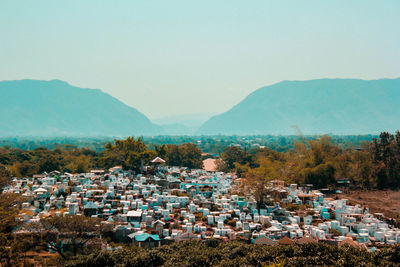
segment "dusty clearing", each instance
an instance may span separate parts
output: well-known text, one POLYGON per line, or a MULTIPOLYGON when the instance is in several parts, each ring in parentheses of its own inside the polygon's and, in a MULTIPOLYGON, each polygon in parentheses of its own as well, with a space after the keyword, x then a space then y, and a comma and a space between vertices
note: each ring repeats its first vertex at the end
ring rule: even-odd
POLYGON ((339 198, 345 198, 349 200, 351 204, 361 204, 361 205, 369 208, 371 213, 384 213, 385 216, 389 217, 396 218, 400 217, 400 191, 385 190, 383 191, 351 191, 351 192, 338 195, 339 198))

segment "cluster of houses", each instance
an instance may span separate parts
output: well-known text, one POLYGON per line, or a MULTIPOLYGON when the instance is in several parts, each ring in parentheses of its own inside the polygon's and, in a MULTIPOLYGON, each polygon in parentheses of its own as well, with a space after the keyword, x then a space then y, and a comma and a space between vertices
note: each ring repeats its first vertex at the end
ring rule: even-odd
POLYGON ((253 197, 241 194, 237 189, 239 179, 233 174, 206 171, 202 169, 191 170, 184 168, 164 166, 162 160, 158 158, 146 174, 136 175, 117 166, 108 170, 93 170, 89 173, 73 174, 55 171, 26 178, 15 178, 6 191, 21 194, 28 200, 22 204, 21 218, 27 223, 41 217, 52 216, 78 215, 102 218, 103 222, 111 227, 113 241, 118 242, 133 243, 139 246, 153 247, 176 241, 218 239, 270 245, 315 242, 325 242, 338 246, 345 244, 364 247, 373 250, 384 244, 400 243, 400 230, 384 222, 382 214, 371 214, 367 208, 349 205, 347 199, 333 199, 309 186, 299 187, 295 184, 285 186, 284 181, 271 181, 266 204, 263 208, 257 210, 257 204, 253 197))

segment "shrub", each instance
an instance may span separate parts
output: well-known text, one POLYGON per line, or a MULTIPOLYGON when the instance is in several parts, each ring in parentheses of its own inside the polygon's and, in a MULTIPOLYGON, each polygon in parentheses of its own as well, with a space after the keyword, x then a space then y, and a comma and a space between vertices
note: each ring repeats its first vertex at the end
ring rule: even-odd
POLYGON ((364 249, 347 246, 337 247, 322 243, 315 243, 300 245, 270 246, 246 244, 234 241, 232 242, 224 242, 214 239, 209 239, 203 243, 195 241, 178 242, 170 245, 151 249, 144 249, 131 246, 111 252, 107 251, 102 251, 75 257, 63 262, 63 266, 112 266, 116 265, 121 266, 166 266, 400 266, 400 245, 395 245, 390 247, 386 247, 377 252, 371 253, 364 249))

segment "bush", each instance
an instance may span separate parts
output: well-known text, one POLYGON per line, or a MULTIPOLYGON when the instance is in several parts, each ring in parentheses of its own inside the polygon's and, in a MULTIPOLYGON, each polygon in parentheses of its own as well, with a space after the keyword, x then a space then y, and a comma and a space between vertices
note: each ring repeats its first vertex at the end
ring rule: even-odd
POLYGON ((300 245, 271 246, 244 244, 236 241, 230 242, 224 242, 214 239, 210 239, 203 243, 195 241, 179 242, 173 244, 152 249, 145 249, 134 247, 127 247, 113 252, 103 251, 83 256, 81 255, 64 262, 64 266, 113 266, 117 264, 119 266, 264 266, 268 265, 281 266, 390 266, 400 266, 400 245, 382 248, 380 251, 371 253, 364 249, 347 246, 337 247, 322 243, 315 243, 300 245))
POLYGON ((232 227, 236 227, 236 221, 234 220, 229 220, 228 219, 227 224, 232 227))

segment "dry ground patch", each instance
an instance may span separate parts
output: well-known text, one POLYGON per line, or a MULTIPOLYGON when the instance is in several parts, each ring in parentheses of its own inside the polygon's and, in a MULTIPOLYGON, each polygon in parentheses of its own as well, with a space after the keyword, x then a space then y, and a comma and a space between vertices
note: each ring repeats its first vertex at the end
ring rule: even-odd
POLYGON ((400 191, 386 190, 376 190, 374 191, 351 191, 351 192, 338 195, 339 198, 345 198, 349 200, 351 204, 359 204, 365 207, 369 208, 371 213, 384 213, 385 216, 395 218, 400 218, 400 191))

